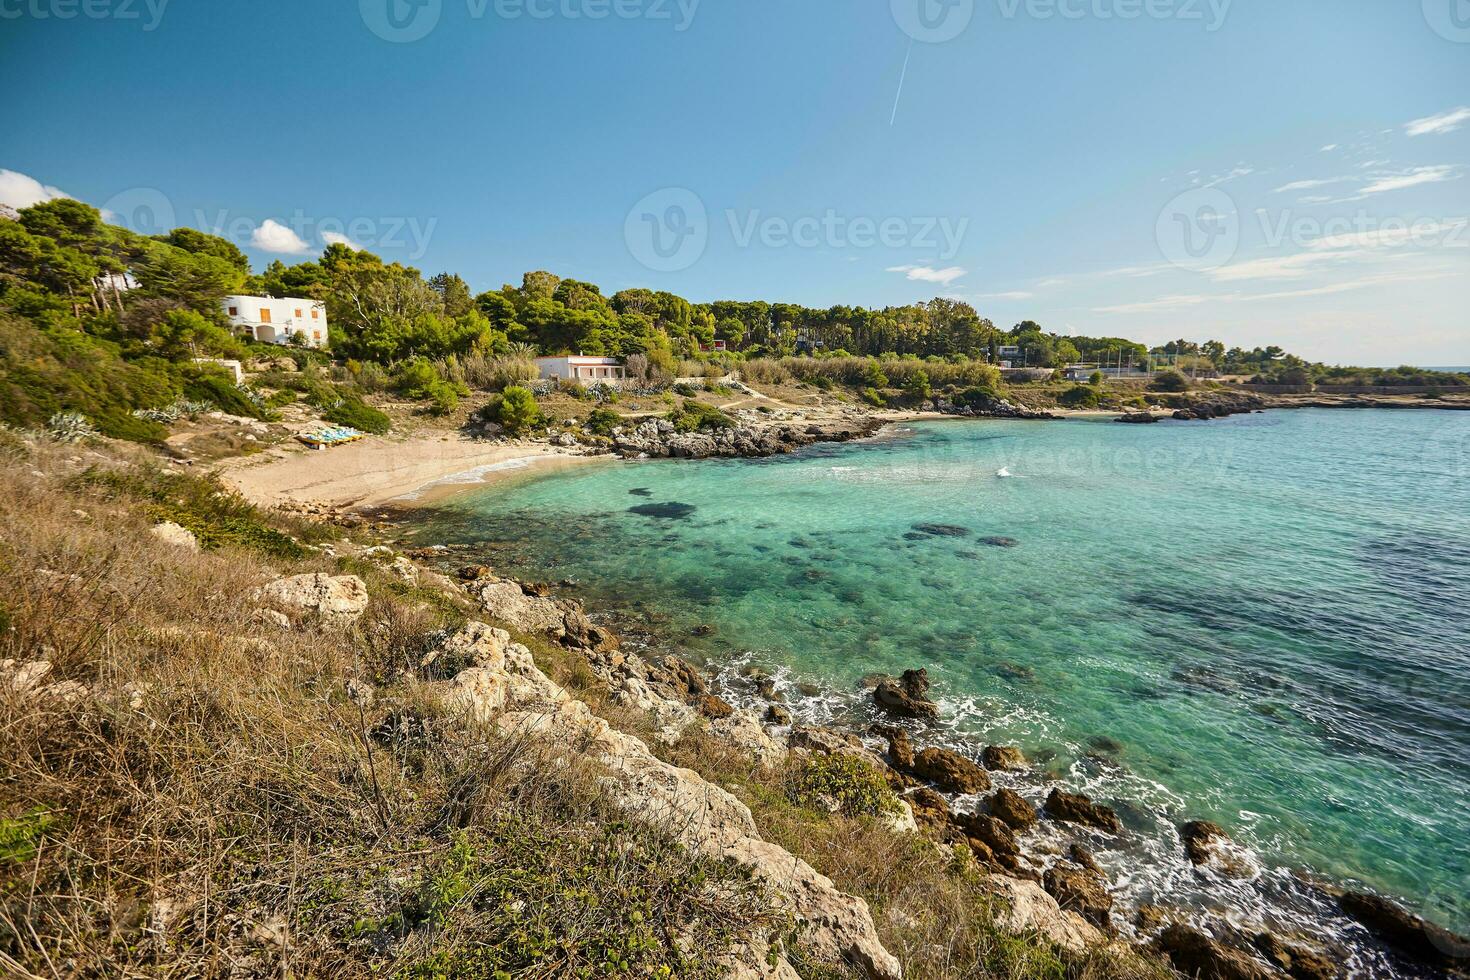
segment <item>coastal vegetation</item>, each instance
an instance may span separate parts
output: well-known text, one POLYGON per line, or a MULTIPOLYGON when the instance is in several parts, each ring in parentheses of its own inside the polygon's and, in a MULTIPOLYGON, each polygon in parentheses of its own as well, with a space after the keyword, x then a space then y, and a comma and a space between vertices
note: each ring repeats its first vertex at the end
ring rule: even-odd
MULTIPOLYGON (((427 278, 417 269, 333 243, 318 258, 288 266, 278 260, 254 275, 244 252, 226 239, 188 228, 149 238, 109 223, 92 207, 64 197, 21 210, 17 221, 0 220, 0 422, 33 429, 74 414, 106 436, 156 444, 167 436, 166 407, 184 398, 233 415, 265 419, 298 394, 327 421, 373 433, 387 432, 393 421, 368 399, 389 391, 418 405, 426 416, 448 416, 472 390, 494 393, 535 382, 535 355, 568 352, 622 356, 632 381, 657 390, 694 377, 706 393, 720 394, 721 378, 733 370, 753 384, 799 383, 876 406, 921 407, 933 394, 981 390, 1003 397, 1000 357, 1027 367, 1032 383, 1049 381, 1074 361, 1155 372, 1154 391, 1181 392, 1197 380, 1229 375, 1273 385, 1341 384, 1470 389, 1470 376, 1402 368, 1387 370, 1312 365, 1276 346, 1247 350, 1179 340, 1154 348, 1124 338, 1060 336, 1029 320, 1002 330, 967 303, 945 298, 882 310, 837 305, 824 310, 767 301, 692 302, 667 292, 635 288, 605 296, 597 285, 541 271, 527 272, 519 283, 475 295, 461 276, 446 272, 427 278), (230 332, 219 301, 238 292, 320 299, 328 311, 330 352, 262 344, 230 332), (299 383, 275 371, 244 388, 211 358, 276 360, 285 357, 308 376, 299 383)), ((515 393, 507 430, 526 431, 539 416, 515 393)), ((1093 407, 1091 395, 1067 392, 1076 407, 1093 407)), ((697 388, 684 381, 678 393, 693 399, 697 388)), ((685 424, 719 426, 713 417, 685 424)), ((1044 405, 1059 395, 1042 391, 1044 405)))

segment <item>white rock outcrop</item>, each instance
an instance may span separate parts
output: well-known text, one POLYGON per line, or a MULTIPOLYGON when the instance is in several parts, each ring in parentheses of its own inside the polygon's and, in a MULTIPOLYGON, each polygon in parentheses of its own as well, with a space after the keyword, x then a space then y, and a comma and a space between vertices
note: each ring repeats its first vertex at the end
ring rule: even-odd
POLYGON ((187 529, 177 523, 166 521, 151 527, 150 533, 155 537, 164 542, 186 550, 196 552, 200 550, 200 545, 195 535, 187 529))
MULTIPOLYGON (((442 686, 444 707, 468 722, 491 723, 508 738, 538 738, 578 752, 606 769, 602 782, 611 799, 634 818, 671 834, 694 853, 741 863, 769 888, 774 901, 790 912, 802 927, 799 941, 821 959, 850 963, 872 980, 901 980, 901 966, 880 942, 865 901, 839 891, 830 880, 784 849, 761 839, 749 809, 731 794, 689 770, 677 768, 657 758, 642 740, 613 728, 539 671, 524 646, 510 642, 507 633, 473 622, 444 642, 440 656, 466 657, 474 664, 442 686)), ((770 971, 747 962, 743 976, 790 977, 792 972, 772 965, 770 971)))
POLYGON ((327 620, 342 623, 354 621, 362 615, 370 601, 365 583, 357 576, 333 576, 323 573, 313 573, 278 579, 263 587, 257 594, 262 601, 285 612, 297 615, 315 615, 327 620))

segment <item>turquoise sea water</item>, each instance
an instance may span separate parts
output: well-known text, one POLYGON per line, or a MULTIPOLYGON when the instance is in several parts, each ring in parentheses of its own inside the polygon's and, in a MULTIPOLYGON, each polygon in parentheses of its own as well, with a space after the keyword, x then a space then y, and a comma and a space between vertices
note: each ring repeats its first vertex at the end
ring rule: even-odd
MULTIPOLYGON (((616 463, 580 468, 467 495, 426 516, 419 541, 472 543, 494 565, 532 578, 575 580, 589 606, 653 625, 663 647, 680 650, 729 676, 751 660, 778 671, 799 717, 859 721, 868 709, 854 685, 865 673, 927 666, 943 699, 944 725, 923 737, 973 748, 986 742, 1017 743, 1052 776, 1116 805, 1130 828, 1125 841, 1095 840, 1125 902, 1180 901, 1279 927, 1301 925, 1354 937, 1302 877, 1366 883, 1463 932, 1470 923, 1470 413, 1306 410, 1143 427, 1100 422, 960 421, 903 425, 863 443, 819 447, 775 460, 616 463), (1258 855, 1263 873, 1245 882, 1196 873, 1183 862, 1174 825, 1196 816, 1217 820, 1258 855), (794 683, 820 684, 829 694, 801 696, 794 683)), ((1036 774, 1016 778, 1018 788, 1040 800, 1046 784, 1036 774)))

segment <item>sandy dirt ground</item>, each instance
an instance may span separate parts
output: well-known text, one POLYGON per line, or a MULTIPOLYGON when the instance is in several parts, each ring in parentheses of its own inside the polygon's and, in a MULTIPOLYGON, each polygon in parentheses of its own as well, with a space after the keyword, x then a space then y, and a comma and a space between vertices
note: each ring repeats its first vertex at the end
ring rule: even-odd
POLYGON ((432 502, 454 493, 521 474, 594 461, 547 445, 491 445, 441 431, 420 433, 406 438, 374 438, 322 451, 290 446, 227 462, 220 474, 224 482, 261 506, 316 503, 337 507, 381 506, 390 503, 407 506, 432 502))

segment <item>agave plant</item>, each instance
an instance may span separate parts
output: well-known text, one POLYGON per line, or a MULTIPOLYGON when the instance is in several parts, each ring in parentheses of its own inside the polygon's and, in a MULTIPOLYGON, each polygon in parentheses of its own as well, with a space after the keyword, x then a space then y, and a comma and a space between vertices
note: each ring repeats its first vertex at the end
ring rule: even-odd
POLYGON ((65 443, 78 443, 99 437, 100 434, 94 425, 83 415, 73 412, 59 412, 50 417, 46 426, 46 433, 54 440, 65 443))

